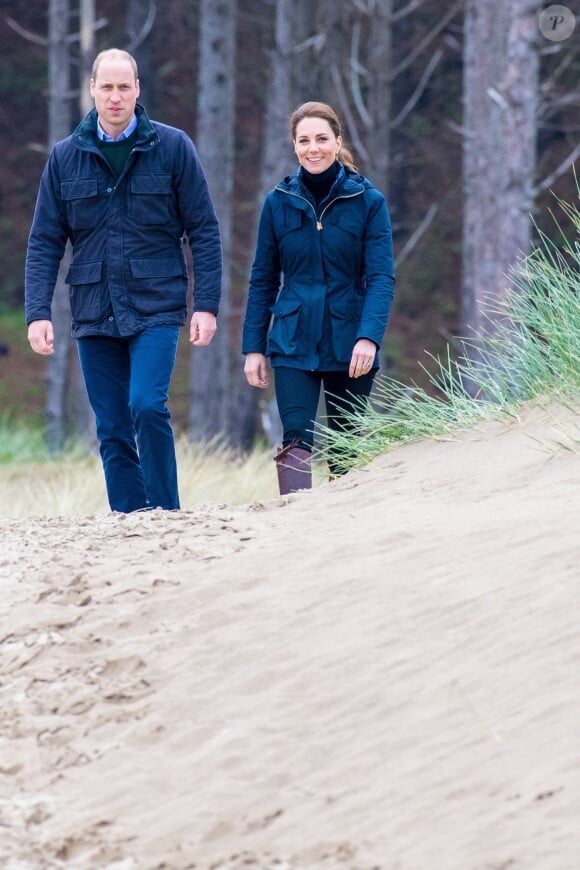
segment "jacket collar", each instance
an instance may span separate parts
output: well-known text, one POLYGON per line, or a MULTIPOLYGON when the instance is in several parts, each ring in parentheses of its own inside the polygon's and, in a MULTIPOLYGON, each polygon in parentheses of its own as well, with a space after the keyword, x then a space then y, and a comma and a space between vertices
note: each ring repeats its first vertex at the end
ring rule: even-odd
MULTIPOLYGON (((330 192, 329 197, 344 196, 349 196, 362 191, 369 185, 364 177, 345 166, 342 164, 330 192)), ((285 177, 275 188, 304 198, 309 195, 301 180, 302 174, 302 169, 301 166, 295 174, 285 177)))
MULTIPOLYGON (((73 139, 82 147, 92 147, 98 145, 97 128, 97 113, 94 107, 79 124, 73 133, 73 139)), ((135 108, 138 123, 137 127, 138 135, 136 147, 151 146, 158 140, 158 134, 145 109, 142 105, 137 104, 135 108)))

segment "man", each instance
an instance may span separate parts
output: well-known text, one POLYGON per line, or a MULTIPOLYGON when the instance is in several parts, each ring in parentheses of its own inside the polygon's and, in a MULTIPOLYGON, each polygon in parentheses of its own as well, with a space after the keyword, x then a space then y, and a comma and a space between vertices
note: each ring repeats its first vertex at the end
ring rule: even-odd
POLYGON ((111 49, 100 53, 94 62, 89 89, 96 105, 71 136, 55 145, 42 175, 27 251, 25 309, 29 343, 37 354, 52 355, 54 338, 51 320, 51 303, 60 261, 70 238, 74 256, 66 279, 70 287, 72 334, 76 338, 82 372, 95 418, 110 508, 123 513, 148 508, 179 509, 174 437, 166 402, 176 354, 179 331, 187 317, 187 274, 183 250, 184 236, 192 249, 194 276, 194 302, 189 341, 195 346, 209 345, 215 332, 221 287, 221 247, 219 229, 207 182, 193 143, 183 131, 150 120, 144 108, 136 102, 140 91, 136 60, 125 51, 111 49))

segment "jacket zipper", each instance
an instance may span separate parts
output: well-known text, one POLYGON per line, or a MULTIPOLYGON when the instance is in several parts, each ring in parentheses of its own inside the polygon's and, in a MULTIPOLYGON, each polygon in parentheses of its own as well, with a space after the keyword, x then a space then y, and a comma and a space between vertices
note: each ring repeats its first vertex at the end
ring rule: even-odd
POLYGON ((316 226, 318 231, 323 230, 322 218, 327 209, 338 200, 342 199, 353 198, 364 193, 364 190, 358 191, 352 194, 341 195, 336 197, 327 204, 319 216, 317 215, 314 207, 310 201, 301 195, 290 192, 279 187, 275 187, 278 191, 300 199, 307 203, 313 211, 316 221, 316 226))

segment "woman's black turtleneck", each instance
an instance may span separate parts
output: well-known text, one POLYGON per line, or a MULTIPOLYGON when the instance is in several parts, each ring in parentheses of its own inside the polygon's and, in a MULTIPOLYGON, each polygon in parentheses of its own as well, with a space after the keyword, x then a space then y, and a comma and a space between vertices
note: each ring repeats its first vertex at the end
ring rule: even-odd
POLYGON ((319 205, 328 195, 340 168, 340 162, 336 160, 329 168, 318 174, 312 174, 302 166, 301 179, 303 184, 315 199, 316 205, 319 205))

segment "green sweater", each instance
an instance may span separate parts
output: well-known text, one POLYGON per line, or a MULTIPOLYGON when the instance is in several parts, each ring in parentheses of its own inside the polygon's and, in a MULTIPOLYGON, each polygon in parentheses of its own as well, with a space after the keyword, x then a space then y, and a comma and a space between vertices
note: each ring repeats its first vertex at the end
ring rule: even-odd
POLYGON ((130 153, 138 138, 138 130, 136 129, 129 137, 120 141, 109 142, 98 139, 98 146, 109 165, 116 178, 120 176, 125 166, 130 153))

